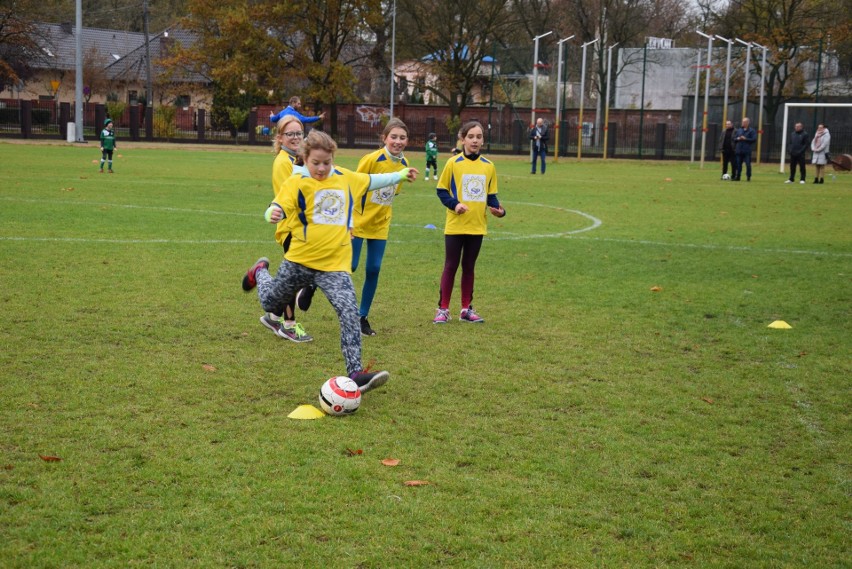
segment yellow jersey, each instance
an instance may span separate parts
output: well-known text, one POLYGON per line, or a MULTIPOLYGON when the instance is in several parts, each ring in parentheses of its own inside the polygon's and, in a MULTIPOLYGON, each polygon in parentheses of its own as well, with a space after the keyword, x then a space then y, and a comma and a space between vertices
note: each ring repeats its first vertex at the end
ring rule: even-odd
MULTIPOLYGON (((353 236, 371 239, 388 239, 391 221, 393 200, 395 196, 400 193, 401 182, 370 192, 357 201, 354 208, 353 223, 353 236)), ((384 147, 363 157, 359 162, 356 172, 371 174, 393 173, 410 166, 404 156, 399 158, 393 157, 384 147)))
POLYGON ((370 175, 351 171, 335 166, 328 177, 320 182, 307 175, 298 173, 287 179, 281 187, 275 200, 287 216, 282 222, 292 237, 289 250, 285 254, 286 259, 313 269, 327 272, 340 271, 351 272, 352 252, 350 229, 352 221, 353 205, 367 193, 371 180, 370 175))
POLYGON ((451 196, 465 204, 469 209, 465 214, 459 214, 447 209, 444 234, 449 235, 487 235, 487 196, 498 192, 496 171, 493 162, 479 155, 474 161, 467 158, 461 153, 447 161, 439 179, 437 189, 447 190, 451 196))

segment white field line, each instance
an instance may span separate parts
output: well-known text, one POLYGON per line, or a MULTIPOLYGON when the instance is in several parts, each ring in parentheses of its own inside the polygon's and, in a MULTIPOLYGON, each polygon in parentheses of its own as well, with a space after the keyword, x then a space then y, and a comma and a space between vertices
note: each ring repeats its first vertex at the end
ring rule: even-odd
MULTIPOLYGON (((505 205, 512 205, 552 209, 588 219, 591 223, 585 227, 564 232, 520 235, 515 233, 491 230, 487 239, 494 241, 511 241, 562 238, 658 247, 669 247, 759 253, 803 255, 848 258, 852 257, 852 253, 789 249, 766 249, 743 246, 662 242, 636 239, 595 237, 578 235, 598 228, 603 224, 601 220, 585 212, 546 204, 505 201, 505 205)), ((188 244, 192 245, 217 244, 269 244, 269 240, 211 239, 112 239, 12 236, 0 236, 0 241, 10 241, 127 244, 188 244)), ((53 205, 71 205, 164 211, 179 213, 193 213, 205 215, 252 217, 261 218, 259 214, 196 209, 176 208, 161 206, 145 206, 129 204, 117 204, 105 202, 86 202, 64 201, 62 202, 49 202, 53 205)), ((3 197, 0 200, 27 203, 45 204, 45 200, 3 197)), ((421 239, 390 239, 389 242, 399 244, 429 242, 421 239)), ((405 224, 391 224, 395 227, 422 228, 418 225, 405 224)), ((429 231, 439 232, 440 228, 429 231)))

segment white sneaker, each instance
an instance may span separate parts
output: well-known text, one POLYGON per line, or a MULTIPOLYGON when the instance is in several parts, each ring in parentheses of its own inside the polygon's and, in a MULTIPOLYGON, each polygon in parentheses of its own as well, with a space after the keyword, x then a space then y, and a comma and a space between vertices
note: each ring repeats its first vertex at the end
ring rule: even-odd
POLYGON ((794 181, 789 179, 785 181, 785 184, 794 183, 792 182, 794 181))
POLYGON ((425 181, 429 181, 429 179, 430 179, 428 175, 425 177, 425 181))
POLYGON ((799 180, 801 181, 798 183, 803 184, 807 183, 805 181, 805 180, 799 180))

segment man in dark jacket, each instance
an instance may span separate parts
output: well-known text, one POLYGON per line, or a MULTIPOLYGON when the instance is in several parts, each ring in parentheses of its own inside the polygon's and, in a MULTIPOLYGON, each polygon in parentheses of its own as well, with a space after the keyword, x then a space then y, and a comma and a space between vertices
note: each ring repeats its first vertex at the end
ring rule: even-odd
POLYGON ((549 130, 542 118, 538 118, 535 125, 530 131, 529 137, 532 142, 532 174, 536 174, 536 164, 539 157, 541 161, 541 174, 544 175, 546 170, 546 163, 547 145, 549 138, 549 130))
POLYGON ((789 139, 790 165, 791 169, 790 176, 786 183, 793 183, 795 179, 796 168, 799 167, 800 173, 800 184, 805 184, 806 172, 806 151, 810 146, 810 136, 803 128, 802 123, 796 123, 793 132, 790 133, 789 139))
POLYGON ((741 181, 742 167, 745 162, 746 168, 747 181, 750 181, 751 175, 751 158, 752 146, 757 138, 757 132, 751 127, 749 118, 745 117, 742 120, 742 124, 741 128, 737 129, 734 134, 736 162, 735 175, 732 179, 736 181, 741 181))
POLYGON ((722 180, 726 179, 729 165, 731 166, 732 175, 734 174, 736 169, 733 138, 734 130, 732 121, 728 120, 725 124, 725 130, 721 142, 721 151, 723 162, 722 180))

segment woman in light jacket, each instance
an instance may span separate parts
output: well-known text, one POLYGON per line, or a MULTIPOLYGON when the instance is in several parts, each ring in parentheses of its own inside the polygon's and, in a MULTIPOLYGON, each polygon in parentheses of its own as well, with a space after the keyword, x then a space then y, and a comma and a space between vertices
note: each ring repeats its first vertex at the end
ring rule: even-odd
POLYGON ((830 135, 829 131, 824 124, 819 124, 817 130, 811 143, 812 157, 812 163, 815 167, 816 171, 815 178, 813 183, 818 184, 824 183, 823 175, 825 167, 829 160, 829 155, 830 135))

